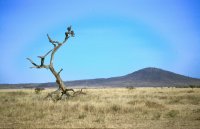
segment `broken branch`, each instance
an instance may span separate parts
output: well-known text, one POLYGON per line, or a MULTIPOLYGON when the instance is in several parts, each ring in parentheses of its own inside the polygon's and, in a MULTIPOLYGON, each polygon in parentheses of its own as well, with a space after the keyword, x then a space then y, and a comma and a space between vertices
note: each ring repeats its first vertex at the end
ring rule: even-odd
POLYGON ((58 73, 59 76, 60 72, 63 70, 62 67, 58 73))

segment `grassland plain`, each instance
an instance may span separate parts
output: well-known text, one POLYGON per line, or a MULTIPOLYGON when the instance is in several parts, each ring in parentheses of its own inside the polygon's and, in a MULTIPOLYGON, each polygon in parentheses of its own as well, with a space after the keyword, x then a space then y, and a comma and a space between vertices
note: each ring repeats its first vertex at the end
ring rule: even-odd
POLYGON ((132 88, 102 88, 100 89, 87 89, 83 90, 88 94, 77 97, 71 98, 68 100, 54 102, 50 100, 44 100, 44 98, 52 89, 46 90, 39 94, 35 94, 34 90, 0 90, 0 127, 3 128, 124 128, 145 129, 145 128, 152 129, 200 129, 200 89, 192 88, 132 88))

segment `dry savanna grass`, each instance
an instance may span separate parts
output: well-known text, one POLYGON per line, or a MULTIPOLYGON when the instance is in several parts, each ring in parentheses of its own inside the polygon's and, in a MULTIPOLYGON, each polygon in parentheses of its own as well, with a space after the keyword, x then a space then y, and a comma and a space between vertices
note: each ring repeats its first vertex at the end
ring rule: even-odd
POLYGON ((44 97, 53 89, 43 91, 39 94, 35 94, 34 90, 0 90, 0 127, 3 128, 132 128, 137 129, 141 128, 156 129, 196 129, 200 128, 200 89, 180 88, 135 88, 131 89, 125 88, 104 88, 100 89, 87 89, 83 90, 88 94, 62 101, 54 102, 50 100, 44 100, 44 97))

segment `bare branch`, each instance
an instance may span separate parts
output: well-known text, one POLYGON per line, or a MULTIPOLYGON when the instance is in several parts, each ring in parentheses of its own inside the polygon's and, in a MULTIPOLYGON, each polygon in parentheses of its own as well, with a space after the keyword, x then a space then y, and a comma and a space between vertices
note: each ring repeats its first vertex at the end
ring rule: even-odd
POLYGON ((25 58, 30 61, 34 66, 30 67, 31 68, 44 68, 48 69, 49 67, 49 65, 43 65, 45 64, 39 65, 38 65, 31 60, 30 58, 25 58))
POLYGON ((38 56, 38 58, 41 58, 41 65, 39 66, 43 66, 44 65, 45 57, 53 50, 51 50, 48 52, 43 56, 38 56))
POLYGON ((33 66, 29 68, 39 68, 37 69, 41 68, 44 68, 49 69, 49 65, 45 65, 41 66, 33 66))
POLYGON ((76 90, 73 94, 74 97, 78 95, 82 95, 80 94, 85 95, 87 94, 81 90, 83 89, 77 91, 76 90))
POLYGON ((53 50, 51 50, 45 54, 44 57, 45 57, 53 50))
POLYGON ((62 67, 58 73, 59 76, 60 72, 63 70, 62 67))
POLYGON ((30 58, 25 58, 28 60, 36 67, 40 66, 38 65, 31 60, 30 58))
POLYGON ((50 61, 50 65, 54 66, 53 65, 53 61, 55 52, 60 48, 62 44, 57 45, 59 46, 54 47, 53 52, 52 50, 50 61))
POLYGON ((66 91, 71 91, 75 92, 74 89, 66 89, 66 91))
POLYGON ((53 49, 49 51, 43 56, 38 56, 38 58, 45 58, 53 49))
POLYGON ((61 44, 57 41, 53 41, 47 33, 47 36, 49 40, 49 42, 53 44, 54 46, 55 48, 56 46, 56 44, 61 44))
POLYGON ((38 68, 36 69, 44 68, 49 69, 49 65, 45 65, 41 66, 33 66, 29 68, 38 68))

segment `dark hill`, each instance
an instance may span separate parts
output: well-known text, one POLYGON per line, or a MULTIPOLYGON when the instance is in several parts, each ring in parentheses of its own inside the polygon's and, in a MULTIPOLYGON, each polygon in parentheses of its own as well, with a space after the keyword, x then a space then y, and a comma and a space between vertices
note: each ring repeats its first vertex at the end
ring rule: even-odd
MULTIPOLYGON (((118 87, 127 87, 131 86, 138 87, 153 87, 172 86, 176 86, 178 87, 194 85, 195 86, 200 86, 200 79, 199 79, 188 77, 178 74, 168 71, 156 68, 148 67, 150 68, 145 68, 126 75, 124 76, 107 78, 91 79, 85 80, 67 81, 65 82, 66 86, 79 86, 83 87, 88 86, 97 87, 101 86, 118 87)), ((43 83, 35 84, 37 83, 29 84, 2 84, 1 83, 0 88, 24 88, 43 87, 57 87, 55 82, 51 82, 53 83, 43 83)))
POLYGON ((132 83, 133 85, 140 86, 179 86, 196 85, 200 85, 200 79, 196 79, 194 78, 188 77, 178 74, 168 71, 156 68, 146 68, 142 69, 127 75, 123 77, 126 81, 132 83))
POLYGON ((200 79, 196 79, 194 78, 188 77, 178 74, 168 71, 156 68, 148 67, 150 68, 145 68, 132 73, 124 76, 108 78, 96 79, 85 80, 73 81, 66 82, 66 85, 87 86, 115 86, 119 87, 136 86, 136 87, 141 86, 145 86, 143 87, 150 86, 183 86, 196 85, 200 85, 200 79))

